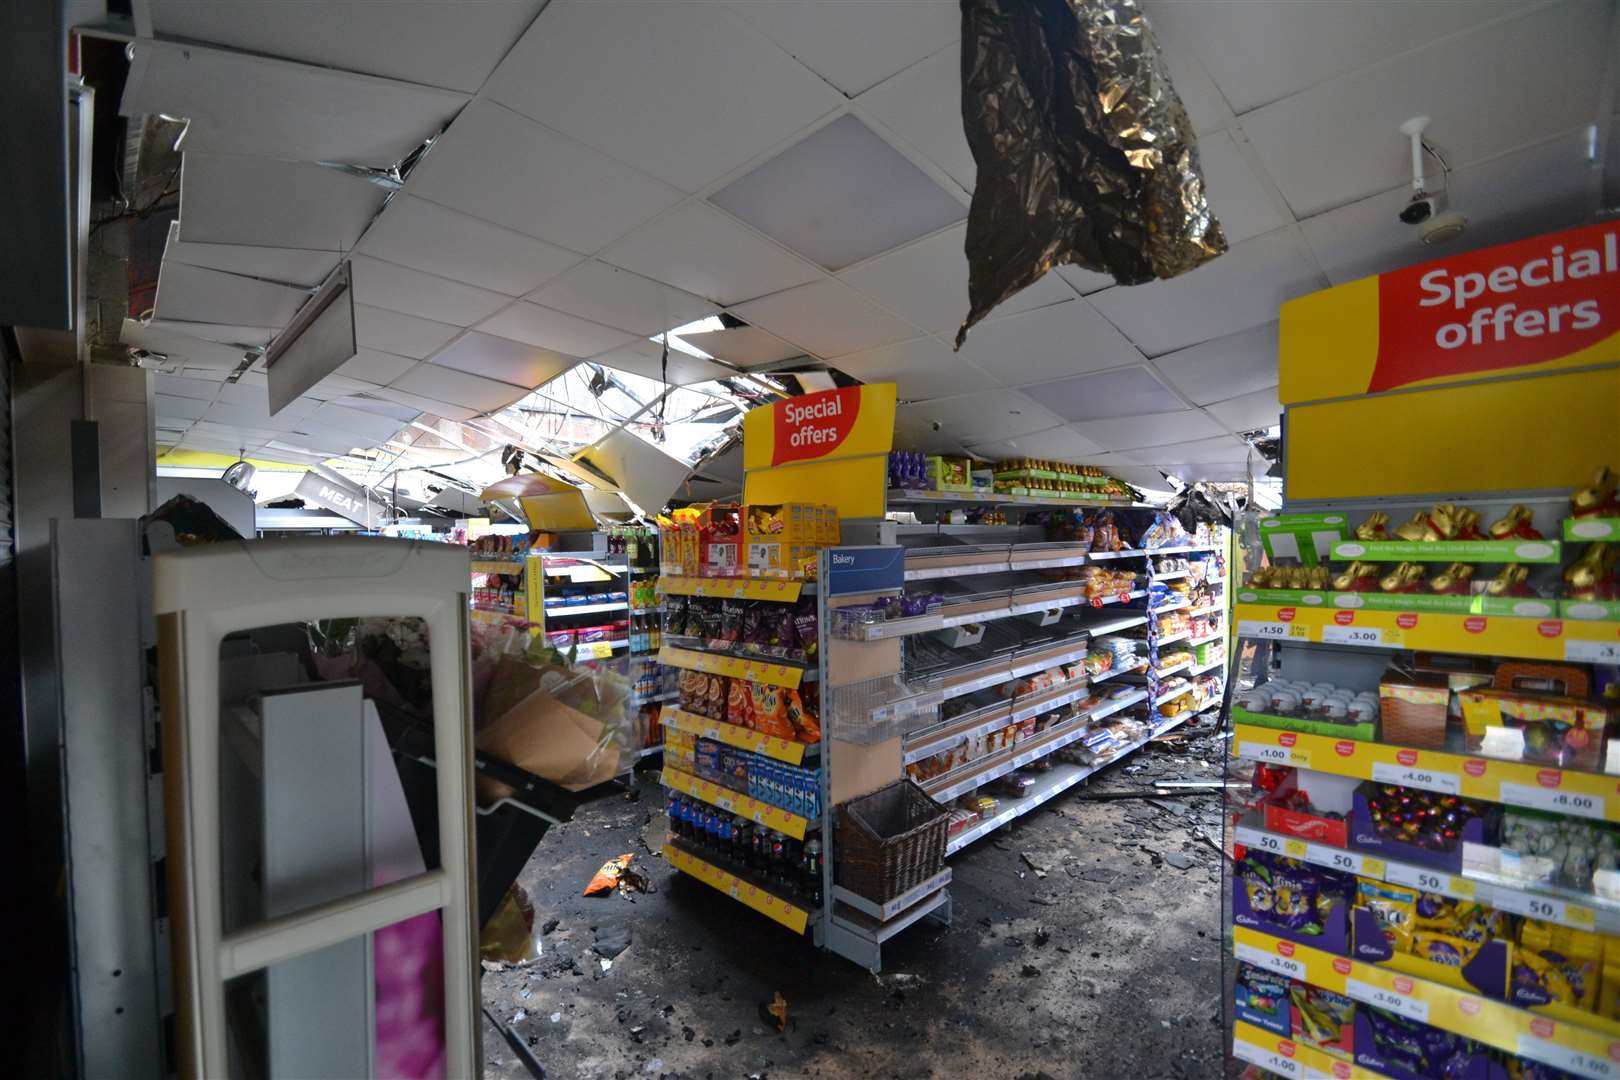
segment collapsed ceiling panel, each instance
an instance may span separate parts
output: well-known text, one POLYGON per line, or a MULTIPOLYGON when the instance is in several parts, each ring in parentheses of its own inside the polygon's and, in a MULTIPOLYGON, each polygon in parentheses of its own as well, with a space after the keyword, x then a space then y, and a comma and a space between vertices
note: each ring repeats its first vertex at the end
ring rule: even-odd
POLYGON ((184 242, 280 247, 336 252, 350 249, 385 202, 386 189, 338 170, 304 162, 258 157, 187 152, 182 167, 180 237, 184 242))
POLYGON ((158 353, 191 366, 234 370, 244 358, 244 350, 160 327, 154 327, 126 317, 120 328, 120 339, 125 345, 138 347, 154 353, 158 353))
POLYGON ((385 260, 510 296, 520 296, 578 262, 579 256, 539 240, 401 192, 366 232, 357 250, 385 260))
POLYGON ((562 275, 530 296, 535 303, 632 334, 649 337, 715 313, 718 309, 708 301, 681 290, 592 259, 562 275))
POLYGON ((161 268, 155 306, 155 317, 170 322, 211 322, 260 327, 284 327, 309 295, 306 291, 253 278, 177 263, 165 263, 161 268))
POLYGON ((355 326, 357 342, 363 348, 423 360, 440 349, 461 331, 459 327, 356 302, 355 307, 355 326))
POLYGON ((445 402, 481 412, 490 411, 512 403, 528 393, 528 389, 432 363, 418 365, 394 382, 394 387, 407 393, 445 402))
POLYGON ((590 362, 663 382, 667 376, 668 385, 681 386, 721 378, 734 374, 733 370, 672 348, 668 350, 666 364, 661 344, 640 339, 636 339, 620 347, 592 358, 590 362))
POLYGON ((307 288, 316 288, 336 266, 342 256, 336 252, 227 244, 199 244, 182 241, 179 236, 179 224, 178 220, 171 222, 163 260, 217 270, 307 288))
MULTIPOLYGON (((486 333, 469 332, 430 359, 432 363, 518 386, 528 390, 538 386, 573 366, 577 362, 574 357, 486 333)), ((472 405, 471 401, 449 398, 453 402, 472 405)))
POLYGON ((470 326, 488 317, 512 301, 502 294, 367 256, 355 254, 350 259, 355 300, 376 307, 409 314, 460 327, 470 326))
POLYGON ((153 329, 202 339, 208 341, 246 349, 263 349, 281 328, 217 323, 168 320, 153 318, 149 324, 153 329))
POLYGON ((478 326, 483 332, 576 357, 591 357, 628 343, 638 336, 571 315, 524 301, 518 301, 478 326))
POLYGON ((760 328, 751 326, 740 326, 711 331, 689 332, 679 335, 687 343, 714 357, 743 368, 752 368, 778 364, 804 355, 804 350, 760 328))

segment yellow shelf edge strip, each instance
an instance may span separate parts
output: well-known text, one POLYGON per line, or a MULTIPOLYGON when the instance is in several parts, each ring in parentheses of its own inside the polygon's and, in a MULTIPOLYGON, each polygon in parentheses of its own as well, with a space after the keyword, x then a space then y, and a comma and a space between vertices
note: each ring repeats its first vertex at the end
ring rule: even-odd
POLYGON ((708 578, 681 576, 664 576, 659 579, 659 589, 666 594, 790 602, 796 601, 800 598, 802 582, 797 580, 762 578, 708 578))
POLYGON ((774 663, 767 660, 725 656, 695 650, 666 646, 660 650, 657 659, 660 664, 708 673, 746 679, 756 682, 795 689, 801 685, 805 668, 774 663))
POLYGON ((1292 1078, 1333 1078, 1337 1080, 1362 1080, 1366 1078, 1382 1078, 1381 1074, 1332 1055, 1305 1042, 1271 1032, 1240 1020, 1235 1023, 1233 1033, 1233 1057, 1256 1065, 1280 1076, 1292 1078))
POLYGON ((794 765, 802 764, 807 744, 769 736, 754 730, 718 721, 676 708, 665 708, 661 714, 661 721, 665 725, 693 735, 725 743, 734 747, 751 751, 794 765))
POLYGON ((809 912, 667 843, 662 849, 663 855, 671 865, 696 878, 765 916, 797 933, 803 933, 809 921, 809 912))
POLYGON ((664 768, 662 776, 663 785, 668 787, 796 839, 803 839, 810 824, 806 818, 672 768, 664 768))

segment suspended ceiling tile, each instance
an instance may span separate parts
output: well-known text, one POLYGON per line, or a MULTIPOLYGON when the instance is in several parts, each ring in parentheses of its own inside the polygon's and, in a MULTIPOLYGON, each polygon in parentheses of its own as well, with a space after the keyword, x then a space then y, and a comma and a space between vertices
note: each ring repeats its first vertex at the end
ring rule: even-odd
POLYGON ((1233 119, 1231 108, 1191 46, 1176 35, 1174 27, 1151 15, 1152 25, 1174 90, 1186 109, 1195 134, 1202 135, 1231 126, 1233 119))
POLYGON ((152 377, 154 390, 156 394, 191 398, 204 401, 213 401, 218 397, 221 383, 200 379, 159 373, 155 373, 152 377))
POLYGON ((1018 437, 1059 426, 1062 419, 1023 393, 1010 390, 995 390, 902 406, 905 411, 929 424, 938 423, 943 433, 966 444, 1018 437))
POLYGON ((725 377, 735 374, 731 369, 671 348, 667 357, 667 369, 661 358, 661 345, 640 339, 635 339, 621 347, 591 358, 590 363, 640 375, 676 386, 683 386, 725 377))
POLYGON ((392 202, 366 233, 357 250, 382 259, 510 296, 523 294, 578 262, 579 256, 536 239, 402 192, 392 202))
MULTIPOLYGON (((221 386, 218 401, 223 404, 242 407, 269 419, 268 409, 269 405, 267 387, 243 382, 225 383, 221 386)), ((274 420, 267 425, 271 427, 305 417, 320 405, 318 400, 302 396, 289 402, 275 414, 274 420)))
POLYGON ((337 170, 305 162, 260 157, 186 152, 182 169, 180 237, 185 242, 261 246, 339 252, 352 248, 385 201, 387 190, 379 186, 337 170))
POLYGON ((488 412, 505 406, 527 395, 528 390, 518 386, 482 377, 442 365, 425 362, 394 382, 394 388, 409 393, 483 412, 488 412))
POLYGON ((1482 247, 1576 226, 1585 220, 1590 169, 1586 127, 1521 151, 1452 174, 1449 180, 1451 208, 1468 217, 1469 229, 1462 237, 1437 247, 1423 244, 1419 230, 1398 221, 1398 212, 1410 196, 1409 184, 1305 220, 1301 225, 1316 257, 1331 281, 1337 284, 1482 247))
POLYGON ((446 419, 462 422, 470 420, 479 414, 477 410, 456 405, 437 399, 426 397, 393 387, 383 387, 366 391, 375 396, 415 408, 421 412, 446 419))
POLYGON ((1278 395, 1278 388, 1274 386, 1268 389, 1209 404, 1206 410, 1230 431, 1239 432, 1271 427, 1279 425, 1282 409, 1278 395))
POLYGON ((1092 270, 1071 264, 1055 267, 1057 274, 1084 296, 1116 286, 1116 282, 1111 274, 1092 270))
POLYGON ((317 287, 336 266, 341 257, 340 253, 282 248, 218 244, 199 244, 183 242, 179 238, 179 221, 171 222, 163 261, 218 270, 305 288, 317 287))
POLYGON ((404 422, 395 417, 378 414, 370 411, 350 408, 329 402, 321 405, 308 417, 311 424, 347 432, 378 442, 385 441, 396 434, 404 422))
MULTIPOLYGON (((838 277, 878 303, 930 333, 953 336, 968 312, 968 266, 964 250, 966 225, 962 223, 839 272, 838 277)), ((1048 274, 995 308, 995 315, 1007 315, 1075 298, 1074 291, 1056 276, 1048 274)))
MULTIPOLYGON (((1244 461, 1234 461, 1226 463, 1207 463, 1184 465, 1170 465, 1165 467, 1166 472, 1188 485, 1200 482, 1232 482, 1243 481, 1248 478, 1248 470, 1244 461)), ((1256 472, 1263 476, 1267 464, 1257 460, 1255 464, 1256 472)))
POLYGON ((162 354, 193 367, 209 367, 230 370, 239 365, 245 354, 242 349, 148 325, 126 318, 120 327, 120 339, 123 344, 162 354))
POLYGON ((835 271, 966 218, 967 208, 853 115, 842 116, 709 197, 711 202, 825 268, 835 271))
POLYGON ((1185 403, 1146 367, 1140 365, 1042 384, 1032 390, 1042 402, 1068 421, 1102 420, 1114 417, 1177 412, 1185 409, 1185 403))
POLYGON ((369 381, 361 380, 334 373, 327 376, 305 392, 304 396, 319 401, 332 399, 350 394, 373 392, 377 389, 377 385, 369 381))
POLYGON ((217 322, 265 327, 281 327, 286 325, 310 294, 302 290, 261 280, 179 263, 165 263, 161 266, 154 312, 156 318, 169 322, 217 322))
POLYGON ((1001 460, 1020 457, 1029 457, 1061 461, 1073 464, 1081 464, 1098 455, 1102 448, 1069 426, 1059 426, 1050 429, 1016 437, 974 444, 969 448, 976 454, 991 460, 1001 460))
POLYGON ((734 308, 733 313, 748 324, 760 327, 824 359, 877 347, 917 336, 917 329, 879 310, 846 285, 832 280, 821 280, 749 302, 734 308))
POLYGON ((480 100, 465 111, 412 172, 408 188, 414 194, 542 240, 579 252, 593 252, 681 200, 680 191, 493 102, 480 100))
POLYGON ((650 514, 665 505, 676 492, 692 469, 685 462, 664 452, 629 430, 619 428, 612 431, 583 453, 581 459, 614 479, 619 493, 650 514))
POLYGON ((283 0, 148 0, 155 32, 321 65, 471 93, 480 87, 502 56, 544 4, 544 0, 503 0, 499 3, 468 4, 460 0, 374 0, 347 4, 288 3, 283 0))
POLYGON ((501 294, 367 256, 357 254, 351 258, 355 301, 389 310, 411 314, 456 326, 470 326, 490 316, 511 302, 510 298, 501 294))
POLYGON ((987 390, 998 386, 995 380, 951 352, 950 347, 931 337, 926 337, 839 357, 834 363, 838 369, 866 383, 894 382, 900 398, 915 400, 938 398, 987 390))
POLYGON ((360 303, 355 303, 355 325, 357 342, 360 347, 417 359, 424 359, 440 349, 461 331, 459 327, 360 303))
POLYGON ((1163 473, 1157 468, 1127 463, 1119 454, 1103 455, 1092 463, 1102 466, 1110 475, 1138 488, 1153 491, 1167 491, 1170 486, 1166 481, 1163 473))
POLYGON ((354 395, 336 399, 336 404, 346 408, 373 413, 381 416, 390 417, 402 423, 408 423, 420 415, 420 410, 412 407, 364 395, 354 395))
POLYGON ((360 348, 355 356, 336 369, 337 375, 376 385, 388 385, 415 365, 419 360, 372 349, 360 348))
POLYGON ((1177 278, 1107 290, 1083 301, 1094 305, 1150 357, 1274 320, 1283 301, 1325 287, 1326 282, 1290 227, 1234 246, 1227 253, 1177 278))
POLYGON ((1257 390, 1276 383, 1279 367, 1278 322, 1272 321, 1261 326, 1212 340, 1156 358, 1152 364, 1175 387, 1197 405, 1257 390))
POLYGON ((681 338, 693 346, 712 356, 743 368, 754 368, 776 364, 803 356, 805 351, 800 347, 784 341, 769 332, 753 326, 742 326, 713 331, 681 334, 681 338))
POLYGON ((531 303, 519 301, 480 325, 477 329, 486 333, 576 357, 589 357, 611 350, 634 339, 635 335, 531 303))
MULTIPOLYGON (((470 332, 431 359, 434 364, 514 385, 528 390, 538 386, 570 368, 578 361, 573 357, 484 333, 470 332)), ((451 397, 452 402, 474 406, 473 402, 451 397)), ((436 396, 429 390, 420 390, 428 396, 436 396)), ((399 379, 393 385, 404 385, 399 379)))
POLYGON ((1443 151, 1453 169, 1462 169, 1561 132, 1594 122, 1599 116, 1597 79, 1613 40, 1607 31, 1612 5, 1603 0, 1568 0, 1401 55, 1264 107, 1243 118, 1244 128, 1262 161, 1295 212, 1301 218, 1393 188, 1410 179, 1409 144, 1397 126, 1418 112, 1432 117, 1426 137, 1443 151))
POLYGON ((121 116, 164 114, 189 118, 185 148, 209 153, 262 155, 295 160, 341 162, 381 169, 390 168, 443 128, 468 101, 466 94, 194 44, 142 39, 131 44, 133 55, 120 108, 121 116))
POLYGON ((871 0, 861 3, 729 3, 725 6, 848 96, 855 96, 958 39, 962 20, 957 0, 871 0))
POLYGON ((1268 188, 1251 166, 1232 137, 1227 132, 1217 132, 1201 137, 1198 148, 1209 204, 1229 243, 1235 244, 1291 223, 1292 217, 1276 204, 1268 188))
POLYGON ((1216 437, 1156 446, 1122 453, 1123 458, 1145 465, 1161 466, 1243 461, 1247 452, 1247 446, 1232 434, 1216 437))
POLYGON ((706 3, 668 0, 660 3, 552 3, 496 70, 487 91, 496 100, 690 193, 764 152, 839 104, 841 95, 752 30, 706 3))
POLYGON ((178 420, 193 421, 201 419, 209 407, 209 402, 195 397, 175 396, 158 393, 153 396, 155 414, 160 425, 165 420, 178 420))
POLYGON ((1226 429, 1198 410, 1183 411, 1140 416, 1123 416, 1074 424, 1076 430, 1109 451, 1124 451, 1183 442, 1223 434, 1226 429))
POLYGON ((161 331, 194 337, 245 351, 265 348, 280 328, 215 323, 193 322, 153 318, 148 326, 161 331))
POLYGON ((986 321, 971 330, 960 354, 1005 384, 1014 386, 1042 382, 1085 371, 1096 371, 1142 361, 1139 351, 1086 301, 1078 298, 1032 311, 986 321))
POLYGON ((937 166, 970 193, 973 189, 977 167, 963 131, 961 104, 960 48, 950 45, 861 95, 857 100, 864 111, 937 166))
POLYGON ((211 403, 203 419, 207 422, 227 427, 261 431, 280 431, 293 430, 299 422, 297 418, 283 415, 269 416, 267 402, 230 404, 222 402, 211 403))
POLYGON ((693 200, 676 208, 629 234, 602 254, 602 260, 724 305, 737 303, 819 278, 822 271, 705 203, 693 200))
POLYGON ((717 308, 703 298, 593 259, 573 269, 527 297, 535 303, 629 333, 648 337, 716 313, 717 308))
POLYGON ((1190 45, 1234 109, 1241 114, 1333 78, 1462 31, 1526 6, 1526 0, 1471 0, 1467 3, 1392 4, 1375 2, 1239 4, 1196 4, 1152 0, 1145 6, 1161 35, 1179 46, 1190 45))

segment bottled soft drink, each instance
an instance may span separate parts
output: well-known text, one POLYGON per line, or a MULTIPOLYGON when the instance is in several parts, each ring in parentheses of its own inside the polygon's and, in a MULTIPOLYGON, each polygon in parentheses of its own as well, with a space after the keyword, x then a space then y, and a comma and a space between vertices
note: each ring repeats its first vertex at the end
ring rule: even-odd
POLYGON ((822 901, 822 861, 821 844, 819 838, 811 838, 804 846, 801 877, 802 885, 802 894, 807 897, 812 905, 819 906, 822 901))
POLYGON ((716 816, 716 852, 722 859, 729 858, 733 841, 733 833, 734 827, 731 814, 721 813, 716 816))
POLYGON ((756 826, 752 831, 748 861, 749 868, 756 872, 763 872, 768 864, 769 844, 770 844, 768 832, 763 826, 756 826))
POLYGON ((733 865, 738 869, 748 866, 748 857, 752 842, 752 836, 754 829, 752 822, 742 817, 738 817, 734 829, 731 850, 731 857, 733 865))
POLYGON ((771 831, 768 854, 768 865, 764 871, 768 879, 774 882, 780 883, 785 882, 786 837, 778 831, 771 831))

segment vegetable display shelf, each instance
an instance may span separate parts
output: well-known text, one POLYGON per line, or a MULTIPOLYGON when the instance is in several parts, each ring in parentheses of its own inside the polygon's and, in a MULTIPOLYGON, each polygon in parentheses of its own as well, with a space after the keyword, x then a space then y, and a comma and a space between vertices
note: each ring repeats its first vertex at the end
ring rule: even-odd
POLYGON ((676 708, 667 708, 660 715, 664 726, 772 758, 793 765, 800 765, 807 755, 815 755, 819 750, 819 744, 808 744, 772 736, 747 728, 715 720, 676 708))
POLYGON ((703 780, 676 769, 666 768, 662 774, 662 785, 796 839, 803 839, 812 822, 806 818, 711 782, 703 780))
POLYGON ((797 933, 803 933, 812 920, 811 912, 778 896, 773 892, 715 866, 683 848, 672 843, 665 843, 661 852, 670 865, 724 893, 748 907, 797 933))
POLYGON ((1533 764, 1276 729, 1241 722, 1240 710, 1234 710, 1233 756, 1272 765, 1290 765, 1343 776, 1609 822, 1620 822, 1620 776, 1560 769, 1533 764))
POLYGON ((803 666, 756 658, 749 658, 665 645, 657 655, 658 663, 668 666, 744 679, 764 684, 796 689, 805 681, 815 677, 815 670, 803 666))
POLYGON ((1238 637, 1294 643, 1338 644, 1368 648, 1396 648, 1495 657, 1620 664, 1620 621, 1588 621, 1568 619, 1373 610, 1361 608, 1239 602, 1235 607, 1234 620, 1238 637))
POLYGON ((664 575, 659 580, 659 590, 665 594, 767 601, 796 602, 800 597, 814 592, 814 583, 794 580, 765 578, 708 578, 664 575))
POLYGON ((1240 925, 1232 929, 1236 958, 1273 972, 1483 1043, 1514 1055, 1565 1070, 1579 1076, 1610 1080, 1620 1073, 1620 1038, 1589 1026, 1524 1010, 1494 999, 1288 941, 1240 925))

